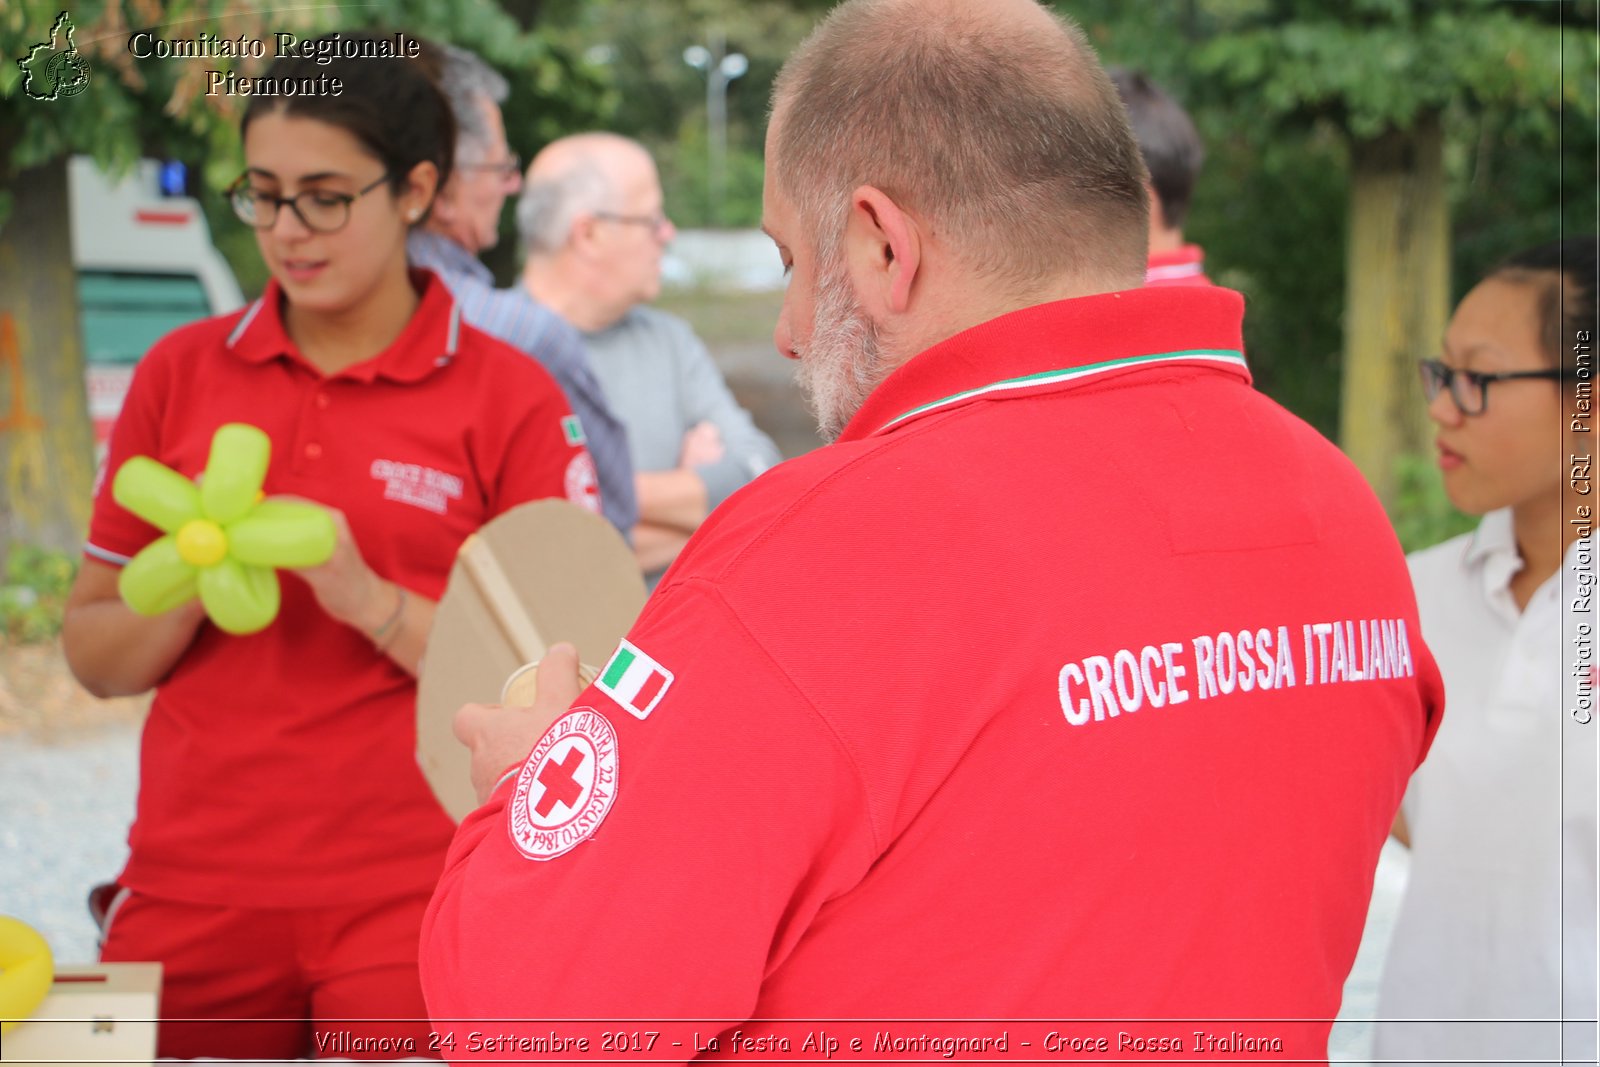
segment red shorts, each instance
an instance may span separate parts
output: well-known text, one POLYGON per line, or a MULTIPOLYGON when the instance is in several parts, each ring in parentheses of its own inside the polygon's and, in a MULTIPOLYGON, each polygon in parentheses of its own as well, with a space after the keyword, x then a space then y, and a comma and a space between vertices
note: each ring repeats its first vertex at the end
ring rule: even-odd
POLYGON ((159 961, 164 965, 157 1053, 162 1057, 391 1059, 414 1056, 437 1057, 416 972, 419 930, 429 893, 342 907, 282 909, 229 908, 167 900, 123 889, 108 916, 101 954, 102 961, 159 961))

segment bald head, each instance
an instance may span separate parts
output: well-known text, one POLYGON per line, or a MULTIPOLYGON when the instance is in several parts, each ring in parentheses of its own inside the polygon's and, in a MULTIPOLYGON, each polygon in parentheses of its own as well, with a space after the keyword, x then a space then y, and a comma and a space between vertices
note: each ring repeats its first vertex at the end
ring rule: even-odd
POLYGON ((654 163, 646 149, 636 141, 610 132, 589 132, 561 138, 546 146, 530 163, 516 213, 519 231, 528 256, 554 255, 568 242, 574 221, 585 214, 616 210, 625 187, 644 171, 655 181, 654 163))
POLYGON ((531 180, 542 178, 556 178, 578 166, 613 167, 618 160, 643 158, 649 160, 649 153, 640 143, 623 135, 605 131, 593 131, 566 136, 553 141, 542 150, 529 165, 527 177, 531 180))
POLYGON ((851 189, 873 185, 918 216, 974 270, 1021 287, 1070 275, 1094 290, 1137 286, 1143 280, 1147 227, 1145 170, 1115 90, 1080 30, 1029 0, 846 0, 826 18, 788 61, 775 86, 767 162, 770 177, 826 253, 843 230, 851 189))
POLYGON ((616 134, 595 131, 553 141, 531 162, 517 210, 518 227, 526 253, 522 282, 529 291, 581 329, 591 331, 610 325, 635 305, 653 300, 660 292, 662 254, 676 232, 664 213, 661 184, 651 155, 636 142, 616 134))

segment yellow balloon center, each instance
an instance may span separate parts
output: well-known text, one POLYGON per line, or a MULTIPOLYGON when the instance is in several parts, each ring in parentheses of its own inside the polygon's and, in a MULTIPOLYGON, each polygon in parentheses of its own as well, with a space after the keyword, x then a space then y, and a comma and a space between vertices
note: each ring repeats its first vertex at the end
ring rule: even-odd
POLYGON ((193 519, 184 524, 177 532, 176 545, 180 559, 194 567, 210 567, 220 562, 227 554, 227 539, 225 533, 217 523, 208 519, 193 519))

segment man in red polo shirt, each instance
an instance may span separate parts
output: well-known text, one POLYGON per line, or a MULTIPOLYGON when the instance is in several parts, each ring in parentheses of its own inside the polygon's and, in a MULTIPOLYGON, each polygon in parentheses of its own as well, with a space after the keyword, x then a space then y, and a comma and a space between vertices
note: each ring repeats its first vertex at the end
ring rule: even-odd
POLYGON ((1377 857, 1409 775, 1426 750, 1442 699, 1396 539, 1361 476, 1324 438, 1251 388, 1240 340, 1241 297, 1223 289, 1144 290, 1145 174, 1114 90, 1082 35, 1032 1, 849 0, 824 20, 779 76, 768 138, 765 226, 793 274, 774 339, 805 380, 831 445, 774 469, 731 497, 693 538, 594 685, 579 693, 568 649, 546 658, 534 709, 466 708, 456 720, 488 802, 461 826, 424 926, 422 971, 430 1011, 460 1059, 523 1050, 615 1056, 619 1030, 551 1020, 627 1019, 627 1048, 655 1058, 770 1054, 806 1059, 841 1039, 855 1058, 1060 1056, 1319 1059, 1360 937, 1377 857))

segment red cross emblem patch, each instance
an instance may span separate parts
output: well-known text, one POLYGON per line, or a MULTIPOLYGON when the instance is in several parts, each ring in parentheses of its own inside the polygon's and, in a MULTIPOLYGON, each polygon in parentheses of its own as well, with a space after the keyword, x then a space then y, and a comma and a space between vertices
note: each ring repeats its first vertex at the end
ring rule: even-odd
POLYGON ((601 513, 601 506, 597 472, 592 459, 586 450, 573 456, 569 462, 564 475, 564 484, 566 496, 569 501, 596 513, 601 513))
POLYGON ((526 858, 544 861, 564 854, 594 834, 615 801, 618 779, 618 752, 616 731, 600 713, 588 708, 576 708, 555 722, 538 741, 519 774, 509 809, 508 831, 515 846, 526 858))

